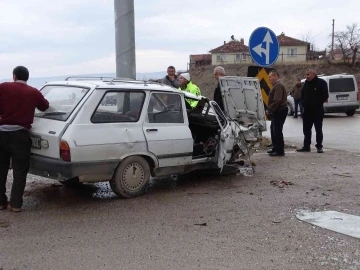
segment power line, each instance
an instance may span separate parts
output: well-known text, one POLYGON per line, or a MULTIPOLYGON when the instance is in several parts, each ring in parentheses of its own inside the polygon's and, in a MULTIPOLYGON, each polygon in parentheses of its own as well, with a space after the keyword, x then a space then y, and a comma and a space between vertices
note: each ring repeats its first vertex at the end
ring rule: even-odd
POLYGON ((314 38, 320 35, 331 28, 332 26, 332 25, 328 27, 324 30, 323 30, 317 34, 313 36, 312 35, 312 39, 316 39, 314 38))

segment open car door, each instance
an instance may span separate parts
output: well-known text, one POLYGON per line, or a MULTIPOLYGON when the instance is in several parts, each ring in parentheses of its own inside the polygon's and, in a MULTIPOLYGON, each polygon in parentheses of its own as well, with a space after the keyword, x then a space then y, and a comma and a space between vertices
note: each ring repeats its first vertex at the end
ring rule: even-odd
POLYGON ((266 124, 265 111, 262 98, 260 84, 257 77, 225 76, 220 78, 220 85, 224 106, 225 113, 234 121, 246 127, 251 127, 253 128, 258 127, 261 132, 266 131, 266 124))
POLYGON ((231 158, 232 150, 234 143, 233 128, 221 109, 220 108, 216 102, 212 101, 210 101, 210 106, 219 124, 220 128, 219 140, 217 150, 217 155, 216 153, 218 167, 222 170, 227 161, 231 158))

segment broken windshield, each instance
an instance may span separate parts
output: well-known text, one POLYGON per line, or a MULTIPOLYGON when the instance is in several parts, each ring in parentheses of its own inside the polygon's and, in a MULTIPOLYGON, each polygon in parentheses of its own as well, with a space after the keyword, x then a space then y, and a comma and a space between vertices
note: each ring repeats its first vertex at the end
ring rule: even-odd
POLYGON ((49 85, 44 87, 41 91, 44 97, 49 101, 50 107, 46 112, 42 112, 36 109, 35 113, 35 117, 46 118, 63 121, 67 120, 76 107, 87 93, 90 90, 87 88, 68 86, 49 85))

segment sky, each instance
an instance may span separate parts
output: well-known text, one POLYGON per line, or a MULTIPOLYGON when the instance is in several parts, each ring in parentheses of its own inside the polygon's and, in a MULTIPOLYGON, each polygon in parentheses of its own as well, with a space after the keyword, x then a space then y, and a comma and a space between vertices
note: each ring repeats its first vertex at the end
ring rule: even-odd
MULTIPOLYGON (((184 0, 180 1, 160 0, 135 0, 136 72, 156 72, 166 70, 167 66, 173 65, 179 70, 186 70, 190 54, 201 54, 222 45, 224 41, 229 41, 232 34, 237 39, 243 38, 248 45, 250 34, 257 28, 263 26, 270 28, 278 35, 283 32, 288 36, 301 39, 309 33, 313 38, 316 48, 323 49, 329 45, 332 28, 332 19, 335 19, 335 31, 345 30, 346 25, 359 22, 360 1, 350 0, 298 0, 286 1, 274 0, 270 1, 260 0, 255 1, 235 0, 212 1, 206 0, 184 0)), ((29 68, 32 77, 36 77, 115 72, 115 47, 114 0, 0 0, 0 8, 2 12, 0 19, 0 79, 9 78, 15 65, 23 65, 29 68)))

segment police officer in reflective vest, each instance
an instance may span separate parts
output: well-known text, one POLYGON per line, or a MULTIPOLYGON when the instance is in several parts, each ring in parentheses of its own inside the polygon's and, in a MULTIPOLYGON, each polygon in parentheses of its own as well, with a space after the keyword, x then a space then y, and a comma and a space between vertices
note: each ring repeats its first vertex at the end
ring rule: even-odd
MULTIPOLYGON (((191 81, 190 74, 188 73, 182 73, 179 77, 179 81, 180 85, 179 90, 181 90, 187 92, 188 92, 197 96, 200 96, 201 94, 199 87, 192 83, 191 81)), ((196 107, 198 101, 189 99, 186 99, 186 100, 192 108, 196 107)))

